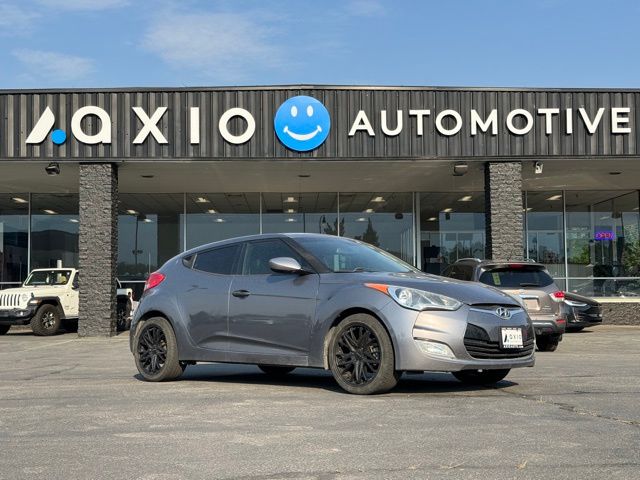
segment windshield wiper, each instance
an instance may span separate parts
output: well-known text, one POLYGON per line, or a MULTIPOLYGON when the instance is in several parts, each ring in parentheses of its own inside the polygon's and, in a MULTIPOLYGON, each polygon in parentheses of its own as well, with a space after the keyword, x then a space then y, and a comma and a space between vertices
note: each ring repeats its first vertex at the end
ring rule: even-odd
POLYGON ((369 272, 375 272, 375 270, 366 269, 363 267, 357 267, 351 270, 337 270, 333 273, 350 273, 369 272))

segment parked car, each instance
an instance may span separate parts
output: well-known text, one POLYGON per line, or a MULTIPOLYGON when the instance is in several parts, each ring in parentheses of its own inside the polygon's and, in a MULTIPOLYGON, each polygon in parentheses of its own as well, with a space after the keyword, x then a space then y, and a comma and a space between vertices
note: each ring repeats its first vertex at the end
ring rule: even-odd
MULTIPOLYGON (((80 274, 78 270, 73 268, 50 268, 48 269, 36 269, 31 272, 21 287, 0 291, 0 335, 6 334, 13 325, 30 325, 35 335, 47 336, 55 334, 62 329, 77 330, 79 303, 79 286, 80 274)), ((131 289, 123 289, 118 281, 117 286, 117 307, 118 329, 124 330, 130 326, 133 301, 131 289)))
POLYGON ((566 330, 569 332, 575 332, 583 330, 586 327, 590 327, 601 324, 603 320, 603 313, 602 305, 595 300, 575 293, 565 292, 565 303, 567 307, 567 319, 566 330))
POLYGON ((567 313, 564 303, 565 293, 558 288, 550 274, 542 264, 531 262, 522 262, 483 260, 470 258, 459 260, 445 269, 443 276, 462 280, 478 282, 497 288, 512 295, 521 301, 532 319, 535 332, 537 348, 542 351, 555 351, 566 329, 567 313))
POLYGON ((221 362, 255 364, 268 374, 281 375, 300 367, 328 368, 340 386, 349 393, 368 394, 384 392, 394 387, 403 371, 420 372, 425 370, 451 372, 463 383, 496 383, 505 377, 511 368, 532 366, 534 362, 534 341, 531 320, 517 300, 496 289, 425 274, 387 253, 360 241, 332 236, 300 233, 250 236, 205 245, 175 257, 149 277, 132 323, 131 348, 138 371, 148 381, 174 380, 180 376, 188 364, 199 362, 221 362))

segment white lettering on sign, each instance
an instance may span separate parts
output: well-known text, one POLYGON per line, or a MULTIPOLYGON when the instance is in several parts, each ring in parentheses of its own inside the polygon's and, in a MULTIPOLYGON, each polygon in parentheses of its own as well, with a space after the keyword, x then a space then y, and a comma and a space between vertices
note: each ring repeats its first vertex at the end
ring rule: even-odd
POLYGON ((616 134, 629 133, 632 131, 628 126, 624 127, 621 125, 629 125, 629 120, 630 108, 626 107, 613 107, 611 110, 611 117, 612 133, 616 134), (623 113, 625 116, 621 116, 623 113))
POLYGON ((384 134, 388 136, 396 136, 402 132, 403 126, 403 114, 402 110, 397 110, 397 121, 395 129, 389 129, 387 121, 387 111, 382 109, 381 114, 381 128, 384 134))
POLYGON ((157 125, 166 111, 167 111, 167 107, 158 107, 151 117, 147 115, 143 108, 139 107, 132 107, 133 110, 142 123, 143 127, 135 138, 132 144, 143 144, 150 133, 159 144, 167 144, 168 142, 166 138, 158 128, 157 125))
POLYGON ((427 109, 422 109, 418 110, 409 110, 409 116, 416 116, 416 120, 417 134, 419 136, 423 136, 424 117, 429 116, 431 112, 427 109))
POLYGON ((471 136, 476 136, 478 127, 479 127, 481 131, 486 132, 491 126, 491 135, 497 135, 498 131, 497 109, 493 109, 485 121, 482 120, 480 116, 476 110, 472 109, 470 114, 471 118, 471 136))
POLYGON ((363 110, 360 110, 357 115, 349 131, 348 136, 354 136, 357 131, 366 131, 370 137, 375 135, 373 128, 366 114, 363 110))
POLYGON ((587 129, 590 134, 594 134, 596 131, 603 116, 605 109, 603 108, 599 108, 595 117, 593 121, 590 120, 588 115, 585 109, 581 107, 578 110, 581 117, 587 129))
POLYGON ((74 113, 71 122, 71 130, 75 138, 80 142, 87 144, 110 144, 112 136, 111 133, 111 120, 109 114, 101 108, 93 106, 87 106, 81 108, 74 113), (83 119, 88 116, 96 116, 100 119, 101 125, 100 131, 94 135, 89 135, 84 132, 81 125, 83 119))
POLYGON ((200 144, 200 111, 199 107, 190 107, 190 120, 189 124, 190 132, 190 144, 200 144))
POLYGON ((459 113, 455 110, 447 109, 439 113, 436 118, 436 128, 438 132, 442 134, 447 136, 451 136, 459 132, 462 127, 462 119, 459 113), (455 125, 449 129, 443 126, 443 119, 446 117, 451 117, 455 120, 455 125))
POLYGON ((545 135, 551 135, 553 130, 552 115, 559 115, 560 111, 559 108, 539 108, 537 112, 539 116, 540 115, 545 115, 545 135))
POLYGON ((222 137, 228 142, 234 144, 242 144, 250 140, 254 133, 256 127, 255 120, 251 113, 242 108, 232 108, 224 112, 219 121, 219 131, 222 137), (245 131, 240 135, 234 135, 228 131, 228 122, 235 117, 240 117, 244 119, 247 125, 245 131))
POLYGON ((515 109, 508 113, 506 121, 507 128, 510 132, 516 135, 523 135, 529 132, 533 127, 533 118, 530 112, 526 110, 522 109, 515 109), (514 119, 519 116, 525 117, 525 123, 524 127, 520 128, 516 127, 514 123, 514 119))

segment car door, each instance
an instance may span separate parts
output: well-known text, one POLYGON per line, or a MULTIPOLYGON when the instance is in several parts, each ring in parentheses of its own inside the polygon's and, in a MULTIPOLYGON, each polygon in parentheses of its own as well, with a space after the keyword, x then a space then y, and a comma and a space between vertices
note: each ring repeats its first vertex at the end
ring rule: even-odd
POLYGON ((316 302, 319 284, 319 275, 315 273, 302 274, 296 273, 276 273, 269 268, 269 260, 278 257, 293 257, 305 268, 312 269, 300 255, 281 239, 275 238, 248 242, 244 246, 241 274, 235 277, 232 284, 229 306, 229 360, 274 364, 283 363, 302 365, 306 364, 308 356, 311 329, 315 318, 316 302))
POLYGON ((194 256, 183 259, 185 266, 186 274, 181 281, 181 291, 178 297, 185 311, 185 316, 188 323, 188 331, 193 342, 197 347, 222 352, 227 351, 228 307, 230 286, 240 258, 241 244, 233 244, 199 252, 194 256))

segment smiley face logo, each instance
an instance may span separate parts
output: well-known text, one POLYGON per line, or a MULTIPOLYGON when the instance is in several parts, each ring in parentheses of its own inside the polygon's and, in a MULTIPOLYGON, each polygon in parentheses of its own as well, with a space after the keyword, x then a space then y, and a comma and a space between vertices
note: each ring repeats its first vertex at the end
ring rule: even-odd
POLYGON ((274 121, 275 130, 279 139, 287 148, 297 151, 310 151, 321 145, 327 138, 330 128, 330 117, 328 111, 322 103, 314 98, 306 96, 296 96, 285 101, 277 110, 274 121))

